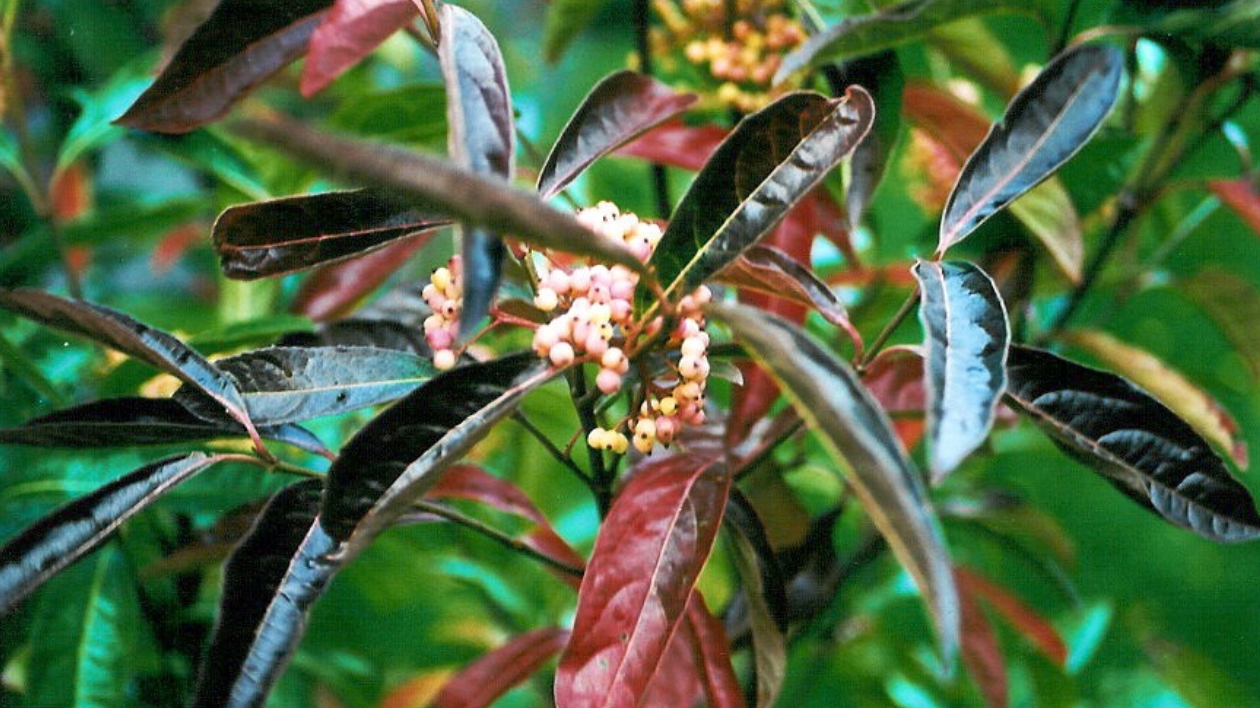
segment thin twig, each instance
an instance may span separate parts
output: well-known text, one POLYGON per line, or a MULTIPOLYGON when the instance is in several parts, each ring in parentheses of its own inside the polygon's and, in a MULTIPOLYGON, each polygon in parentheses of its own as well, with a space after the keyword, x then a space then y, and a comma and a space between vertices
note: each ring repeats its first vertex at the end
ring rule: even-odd
MULTIPOLYGON (((577 365, 565 372, 572 399, 582 427, 582 435, 580 439, 584 441, 595 428, 599 427, 593 405, 593 400, 589 395, 583 367, 577 365)), ((609 468, 605 465, 602 451, 586 445, 591 473, 591 484, 601 518, 605 517, 611 505, 613 477, 609 468)))
POLYGON ((476 519, 472 518, 444 505, 418 499, 413 505, 416 509, 442 518, 459 525, 477 532, 510 550, 537 560, 558 571, 580 578, 583 574, 583 569, 569 565, 536 550, 523 541, 507 534, 476 519))
POLYGON ((915 308, 919 301, 920 295, 917 285, 907 299, 868 348, 856 367, 860 375, 873 361, 890 337, 915 308))
POLYGON ((575 463, 571 457, 558 448, 542 430, 537 427, 520 411, 515 411, 510 418, 519 424, 543 446, 545 450, 584 484, 593 490, 591 478, 575 463))

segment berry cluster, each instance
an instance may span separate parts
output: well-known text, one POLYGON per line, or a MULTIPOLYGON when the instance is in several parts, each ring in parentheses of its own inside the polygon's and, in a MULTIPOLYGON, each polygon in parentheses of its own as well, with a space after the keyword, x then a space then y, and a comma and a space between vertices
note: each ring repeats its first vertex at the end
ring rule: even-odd
POLYGON ((460 314, 462 307, 462 262, 460 256, 453 256, 446 267, 437 268, 431 275, 429 284, 423 288, 422 297, 433 312, 423 323, 426 340, 434 351, 434 366, 441 370, 451 369, 458 359, 452 347, 458 335, 460 314))
POLYGON ((787 14, 785 0, 653 0, 653 7, 663 22, 663 27, 654 29, 652 40, 655 53, 666 57, 680 49, 690 63, 706 68, 719 85, 714 95, 718 102, 745 112, 752 112, 764 106, 771 98, 768 89, 785 53, 800 45, 806 38, 802 26, 787 14), (733 7, 734 16, 727 15, 733 7))

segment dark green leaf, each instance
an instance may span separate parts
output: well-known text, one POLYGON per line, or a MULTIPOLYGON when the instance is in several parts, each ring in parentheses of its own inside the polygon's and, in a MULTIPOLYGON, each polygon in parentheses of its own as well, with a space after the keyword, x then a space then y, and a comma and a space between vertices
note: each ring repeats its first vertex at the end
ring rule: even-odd
MULTIPOLYGON (((514 116, 507 76, 497 42, 476 16, 455 5, 442 4, 438 13, 441 30, 438 46, 438 54, 447 93, 448 152, 455 164, 473 172, 510 181, 514 170, 514 116)), ((463 287, 460 331, 463 336, 470 334, 487 314, 499 284, 505 248, 497 232, 472 225, 461 225, 463 287)))
POLYGON ((171 488, 219 461, 220 457, 209 457, 199 452, 182 457, 171 457, 140 468, 58 509, 24 530, 0 549, 0 616, 7 614, 28 594, 51 577, 99 546, 124 522, 146 507, 171 488))
POLYGON ((747 613, 752 636, 754 665, 756 672, 757 708, 767 708, 773 705, 781 688, 786 669, 787 596, 783 575, 760 520, 748 499, 737 488, 732 490, 726 510, 725 520, 734 533, 729 534, 735 550, 734 560, 741 579, 741 605, 747 613))
POLYGON ((275 3, 252 0, 223 0, 209 17, 181 47, 156 80, 116 123, 137 129, 167 133, 189 132, 224 115, 239 98, 305 52, 309 38, 334 0, 297 0, 275 3))
POLYGON ((543 38, 543 52, 545 61, 552 63, 558 61, 577 34, 587 27, 609 0, 555 0, 548 5, 543 38))
POLYGON ((205 172, 251 199, 264 200, 271 195, 259 170, 234 144, 223 138, 219 131, 207 129, 179 135, 143 134, 142 142, 152 145, 200 172, 205 172))
POLYGON ((936 27, 966 17, 981 14, 1040 11, 1040 0, 903 0, 874 13, 848 18, 812 37, 803 45, 786 56, 774 79, 776 85, 798 70, 818 67, 825 63, 870 54, 904 44, 923 37, 936 27))
MULTIPOLYGON (((196 415, 176 400, 131 397, 96 401, 62 410, 29 421, 16 428, 0 429, 0 444, 77 448, 122 447, 145 445, 169 445, 184 442, 200 442, 219 438, 245 436, 246 432, 239 424, 221 415, 217 417, 196 415)), ((285 442, 318 454, 328 453, 321 442, 306 430, 295 425, 260 426, 258 433, 264 438, 285 442)), ((213 404, 199 396, 197 404, 214 411, 213 404)))
POLYGON ((1011 346, 1008 367, 1008 400, 1030 416, 1067 451, 1097 471, 1127 496, 1172 523, 1219 542, 1247 541, 1260 536, 1260 517, 1246 488, 1232 478, 1209 444, 1188 425, 1151 396, 1119 376, 1080 365, 1050 353, 1029 347, 1011 346))
POLYGON ((695 94, 679 94, 649 76, 623 69, 606 77, 589 92, 560 135, 539 174, 536 189, 547 200, 562 190, 595 160, 619 148, 645 132, 684 111, 697 100, 695 94))
POLYGON ((285 198, 236 206, 225 210, 215 222, 212 235, 224 274, 231 278, 250 279, 274 276, 370 253, 400 239, 419 234, 450 223, 447 219, 410 209, 374 190, 355 190, 285 198))
MULTIPOLYGON (((276 347, 248 352, 216 361, 219 367, 233 376, 243 394, 251 419, 261 426, 296 422, 380 404, 400 398, 431 378, 436 372, 429 360, 408 352, 370 347, 339 347, 276 347)), ((174 397, 197 413, 199 403, 204 409, 204 398, 182 387, 174 397)))
MULTIPOLYGON (((726 266, 776 226, 794 204, 806 195, 868 133, 875 109, 868 93, 855 86, 841 99, 829 100, 818 94, 799 92, 787 95, 766 108, 745 118, 716 150, 680 202, 651 260, 667 298, 680 298, 726 266)), ((643 309, 647 304, 646 299, 637 304, 643 309)))
POLYGON ((1226 2, 1195 3, 1193 9, 1177 10, 1166 15, 1148 30, 1153 36, 1174 35, 1183 40, 1215 43, 1224 46, 1256 49, 1260 47, 1260 7, 1252 0, 1235 0, 1226 2))
POLYGON ((199 673, 193 708, 242 708, 260 706, 292 656, 305 629, 307 613, 341 565, 333 556, 338 544, 326 534, 316 518, 322 485, 319 480, 308 480, 289 487, 275 495, 226 564, 218 620, 199 673))
POLYGON ((720 304, 710 307, 710 312, 728 325, 747 351, 773 375, 807 424, 820 435, 821 441, 838 463, 846 481, 874 524, 919 586, 937 629, 945 658, 951 659, 958 645, 960 617, 957 592, 942 536, 918 475, 896 437, 885 414, 849 367, 793 324, 772 315, 746 306, 720 304))
POLYGON ((538 358, 531 353, 522 353, 486 363, 469 364, 439 375, 373 419, 347 443, 330 470, 320 521, 333 538, 343 541, 356 537, 356 547, 361 547, 437 481, 442 470, 469 449, 500 419, 514 410, 525 393, 549 379, 556 372, 542 369, 538 358))
POLYGON ((1233 346, 1234 350, 1243 361, 1253 380, 1260 380, 1260 292, 1251 281, 1233 272, 1217 266, 1211 266, 1189 278, 1178 282, 1177 289, 1202 309, 1209 319, 1213 321, 1233 346))
POLYGON ((1108 45, 1080 45, 1064 52, 1045 67, 1038 77, 1012 100, 1002 120, 994 125, 985 140, 967 161, 947 202, 941 223, 937 250, 938 256, 961 240, 992 215, 1048 177, 1081 148, 1098 128, 1116 101, 1123 72, 1123 52, 1108 45))
POLYGON ((1006 387, 1005 370, 1010 331, 1004 304, 992 280, 979 267, 967 262, 918 261, 913 268, 922 296, 920 318, 925 332, 928 438, 930 446, 930 466, 934 478, 939 480, 949 473, 983 442, 992 427, 998 402, 1006 387))

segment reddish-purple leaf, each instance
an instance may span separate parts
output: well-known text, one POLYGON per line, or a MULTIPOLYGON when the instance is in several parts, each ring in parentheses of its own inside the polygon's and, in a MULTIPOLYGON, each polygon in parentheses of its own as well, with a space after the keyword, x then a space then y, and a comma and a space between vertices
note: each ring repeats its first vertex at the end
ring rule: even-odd
POLYGON ((663 657, 649 681, 636 705, 645 707, 686 706, 695 706, 705 693, 684 628, 680 625, 679 629, 671 637, 663 657))
POLYGON ((559 137, 539 174, 537 190, 545 200, 562 190, 595 160, 634 139, 650 129, 686 110, 698 97, 693 94, 679 94, 649 76, 626 70, 613 73, 600 81, 588 94, 559 137))
POLYGON ((224 274, 233 279, 252 279, 275 276, 364 255, 407 237, 415 236, 450 223, 449 219, 409 209, 373 190, 357 190, 290 197, 230 207, 219 216, 213 228, 213 240, 224 274))
POLYGON ((781 567, 769 543, 768 535, 756 511, 737 487, 731 492, 726 512, 726 522, 736 532, 728 535, 734 551, 733 560, 741 581, 741 590, 729 609, 734 617, 746 621, 752 636, 754 666, 756 681, 756 701, 758 708, 767 708, 775 703, 783 684, 786 669, 787 649, 785 634, 789 609, 786 583, 781 567))
POLYGON ((182 133, 191 131, 224 115, 238 99, 304 53, 309 39, 334 0, 289 0, 285 2, 258 2, 254 0, 223 0, 209 17, 181 47, 156 80, 116 122, 127 127, 163 133, 182 133))
POLYGON ((1244 178, 1231 180, 1213 180, 1208 183, 1210 190, 1241 219, 1255 235, 1260 236, 1260 193, 1251 179, 1244 178))
POLYGON ((984 613, 966 585, 959 581, 959 600, 962 622, 961 648, 963 661, 981 693, 988 708, 1006 708, 1009 702, 1009 692, 1005 661, 996 634, 984 613))
POLYGON ((809 267, 781 250, 770 245, 758 245, 752 247, 718 275, 720 280, 742 287, 780 296, 813 308, 827 321, 843 328, 860 342, 860 335, 853 329, 844 306, 831 288, 817 277, 809 267))
POLYGON ((354 66, 398 30, 409 24, 420 14, 414 0, 335 0, 331 9, 311 37, 300 85, 301 94, 308 98, 324 88, 344 72, 354 66))
POLYGON ((686 612, 686 621, 682 629, 686 632, 691 645, 696 667, 701 675, 709 708, 745 708, 743 690, 731 664, 731 648, 722 622, 711 613, 700 593, 694 590, 686 612))
POLYGON ((923 358, 916 352, 901 348, 895 350, 891 348, 882 352, 867 368, 861 382, 873 394, 890 418, 898 437, 907 449, 912 449, 921 439, 926 427, 925 417, 926 399, 923 358))
POLYGON ((601 528, 580 590, 572 638, 562 657, 557 674, 555 695, 559 708, 630 708, 637 705, 653 678, 661 669, 666 650, 683 617, 693 586, 709 554, 720 525, 731 478, 719 461, 691 453, 642 463, 619 494, 601 528))
POLYGON ((570 632, 557 628, 546 628, 532 631, 516 637, 473 662, 449 680, 431 704, 436 708, 486 708, 507 691, 533 674, 564 647, 570 632))
POLYGON ((1065 666, 1067 658, 1067 649, 1064 641, 1054 626, 1038 613, 1012 594, 979 574, 961 566, 955 566, 955 577, 960 589, 960 593, 983 599, 999 613, 1005 621, 1018 631, 1044 655, 1059 666, 1065 666))
POLYGON ((617 154, 636 157, 664 165, 695 171, 699 171, 728 135, 729 130, 708 122, 699 126, 687 126, 679 120, 665 123, 653 129, 617 150, 617 154))
POLYGON ((428 232, 391 243, 367 255, 350 260, 320 267, 305 279, 295 295, 290 307, 292 313, 303 315, 317 322, 336 320, 348 315, 368 294, 375 290, 408 261, 410 257, 427 243, 432 232, 428 232))

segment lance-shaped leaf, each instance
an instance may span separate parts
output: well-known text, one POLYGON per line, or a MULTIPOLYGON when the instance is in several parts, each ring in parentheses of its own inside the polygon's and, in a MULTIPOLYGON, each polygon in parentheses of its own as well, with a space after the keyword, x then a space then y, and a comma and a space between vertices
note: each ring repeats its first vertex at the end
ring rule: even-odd
POLYGON ((1080 365, 1042 350, 1020 346, 1011 346, 1008 367, 1008 400, 1035 420, 1056 442, 1078 459, 1092 467, 1133 500, 1172 523, 1219 542, 1240 542, 1260 537, 1260 518, 1248 490, 1229 475, 1222 460, 1211 451, 1209 444, 1188 425, 1150 395, 1119 376, 1080 365))
POLYGON ((0 306, 48 326, 91 339, 153 366, 196 388, 221 405, 230 417, 244 425, 252 438, 258 437, 249 418, 243 398, 232 377, 170 334, 151 328, 116 310, 82 301, 66 299, 36 290, 19 289, 15 290, 0 290, 0 306))
POLYGON ((515 188, 506 181, 466 170, 438 157, 404 149, 336 136, 312 129, 294 120, 272 116, 233 123, 234 132, 340 176, 384 189, 417 208, 434 211, 493 232, 510 232, 517 239, 536 246, 587 256, 607 264, 621 264, 640 274, 649 274, 644 264, 627 248, 609 239, 596 238, 572 216, 550 206, 536 195, 515 188))
POLYGON ((1123 72, 1123 52, 1108 45, 1082 45, 1065 51, 1046 66, 1036 79, 1012 100, 1002 120, 994 125, 986 139, 966 163, 948 200, 942 217, 937 253, 942 254, 1000 209, 1048 177, 1081 148, 1098 128, 1116 101, 1123 72))
POLYGON ((137 129, 168 133, 189 132, 224 115, 239 98, 304 53, 309 39, 334 0, 296 0, 274 3, 251 0, 223 0, 209 17, 181 47, 156 80, 116 122, 137 129))
MULTIPOLYGON (((743 120, 715 152, 681 200, 651 260, 667 298, 678 298, 694 289, 771 231, 795 203, 805 196, 865 136, 873 121, 874 107, 869 94, 855 86, 842 99, 830 100, 815 93, 793 92, 743 120)), ((646 296, 637 304, 645 310, 646 296)))
POLYGON ((650 76, 623 69, 605 77, 589 92, 560 135, 538 175, 537 190, 547 200, 562 190, 598 158, 619 148, 654 127, 686 110, 697 100, 696 94, 679 94, 650 76))
POLYGON ((196 708, 252 708, 263 705, 270 690, 292 656, 305 629, 307 613, 341 565, 333 554, 339 545, 326 534, 316 518, 320 500, 320 480, 307 480, 286 488, 274 496, 225 565, 219 615, 202 665, 192 706, 196 708))
POLYGON ((617 154, 635 157, 664 165, 698 172, 730 132, 725 127, 710 123, 693 126, 687 125, 681 120, 672 120, 653 129, 617 150, 617 154))
POLYGON ((744 708, 745 704, 742 688, 731 663, 731 646, 721 621, 711 613, 700 593, 693 590, 686 612, 685 624, 679 631, 685 631, 691 646, 696 668, 702 677, 708 708, 744 708))
POLYGON ((220 214, 212 230, 213 240, 224 273, 228 278, 251 279, 275 276, 367 254, 408 236, 414 236, 450 223, 448 219, 410 209, 374 190, 354 190, 283 198, 231 207, 220 214))
MULTIPOLYGON (((455 5, 443 4, 438 11, 441 33, 438 42, 438 56, 447 92, 448 149, 454 164, 472 171, 510 181, 514 170, 514 116, 507 76, 497 42, 476 16, 455 5)), ((497 232, 465 224, 461 227, 463 288, 460 327, 462 336, 471 333, 488 312, 500 279, 500 270, 505 250, 497 232)))
POLYGON ((856 335, 846 309, 835 292, 808 267, 781 250, 770 245, 755 245, 746 251, 719 274, 718 279, 724 282, 785 298, 813 308, 826 320, 856 335))
POLYGON ((962 623, 962 657, 969 673, 979 689, 988 708, 1006 708, 1009 704, 1009 687, 1005 658, 992 625, 980 606, 969 586, 959 582, 962 623))
POLYGON ((300 87, 301 94, 308 98, 319 92, 344 72, 358 63, 393 34, 411 23, 420 14, 417 3, 412 0, 336 0, 310 39, 308 55, 304 64, 300 87))
MULTIPOLYGON (((216 418, 198 416, 176 400, 133 397, 124 397, 97 401, 75 406, 33 419, 16 428, 0 429, 0 444, 77 448, 122 447, 145 445, 167 445, 184 442, 194 442, 247 435, 243 427, 223 416, 216 418)), ((281 441, 318 454, 328 454, 322 443, 310 432, 296 425, 264 426, 257 428, 260 437, 281 441)), ((203 406, 207 399, 198 397, 203 406)))
POLYGON ((356 549, 363 546, 411 503, 434 485, 445 467, 454 462, 515 407, 526 393, 549 379, 557 372, 541 369, 537 356, 524 352, 493 361, 459 367, 435 377, 376 417, 349 441, 330 470, 320 521, 334 538, 345 541, 356 535, 356 549))
POLYGON ((1025 0, 903 0, 874 13, 847 18, 812 37, 796 50, 786 55, 773 80, 776 85, 799 70, 821 66, 822 64, 868 54, 898 46, 925 36, 936 27, 970 16, 1002 12, 1034 12, 1039 4, 1025 0))
POLYGON ((836 76, 827 75, 834 94, 842 88, 854 84, 862 86, 870 92, 878 108, 871 130, 855 148, 850 163, 850 172, 845 200, 847 222, 851 230, 861 223, 864 214, 885 174, 900 129, 902 96, 905 80, 902 68, 895 52, 887 50, 868 57, 854 59, 839 66, 836 76))
POLYGON ((555 0, 548 4, 542 42, 544 59, 549 63, 557 62, 576 36, 594 20, 609 0, 555 0))
POLYGON ((993 282, 983 270, 971 263, 920 261, 912 268, 920 286, 921 297, 920 318, 925 332, 927 413, 931 471, 938 481, 954 469, 989 436, 997 406, 1006 384, 1005 366, 1010 334, 1005 307, 993 282))
POLYGON ((732 608, 740 606, 747 614, 752 636, 754 666, 756 673, 756 707, 767 708, 773 705, 781 689, 786 670, 787 652, 785 636, 788 610, 785 579, 771 547, 764 527, 750 503, 737 489, 729 498, 726 517, 728 524, 736 533, 728 534, 735 551, 734 562, 741 579, 741 594, 736 597, 744 604, 732 603, 732 608))
POLYGON ((711 551, 722 518, 731 478, 719 461, 691 453, 647 461, 639 466, 616 498, 598 536, 579 594, 572 636, 560 660, 554 689, 557 706, 635 707, 659 670, 670 641, 683 618, 694 584, 711 551))
POLYGON ((0 548, 0 616, 5 615, 38 586, 103 543, 113 531, 173 487, 221 460, 201 453, 194 453, 186 456, 167 458, 135 470, 89 494, 66 504, 27 528, 0 548))
POLYGON ((343 319, 369 294, 378 288, 393 274, 408 263, 411 256, 428 243, 428 234, 397 241, 367 255, 343 262, 322 266, 303 280, 290 305, 290 310, 316 321, 324 322, 343 319))
POLYGON ((1045 656, 1059 666, 1066 666, 1067 648, 1057 629, 1052 624, 1017 597, 978 573, 959 565, 955 569, 955 577, 959 586, 972 596, 984 600, 1011 626, 1017 630, 1045 656))
POLYGON ((1209 266, 1190 278, 1176 282, 1177 290, 1195 303, 1220 330, 1231 343, 1237 355, 1241 358, 1253 380, 1260 380, 1260 292, 1251 280, 1218 266, 1209 266))
POLYGON ((531 631, 520 635, 483 656, 462 670, 448 681, 432 702, 433 708, 486 708, 509 690, 536 672, 564 647, 569 637, 569 631, 553 627, 531 631))
POLYGON ((937 629, 944 657, 949 661, 958 645, 959 629, 958 597, 944 542, 917 473, 899 443, 884 412, 849 367, 797 327, 785 321, 750 308, 726 304, 710 305, 709 312, 730 326, 737 340, 776 377, 806 423, 818 433, 825 447, 838 462, 845 479, 880 532, 918 585, 937 629))
MULTIPOLYGON (((216 361, 219 368, 233 376, 242 392, 251 417, 258 425, 277 425, 342 413, 395 400, 409 393, 437 373, 430 360, 407 352, 369 347, 273 347, 244 353, 216 361)), ((209 413, 212 420, 214 410, 206 410, 204 396, 182 387, 174 397, 195 413, 209 413)))

